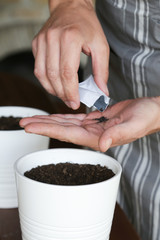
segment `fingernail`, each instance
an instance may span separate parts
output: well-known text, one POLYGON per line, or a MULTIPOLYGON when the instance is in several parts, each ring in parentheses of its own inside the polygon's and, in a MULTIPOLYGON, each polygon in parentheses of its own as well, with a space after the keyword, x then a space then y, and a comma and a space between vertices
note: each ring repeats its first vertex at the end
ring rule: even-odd
POLYGON ((70 108, 71 108, 70 103, 71 102, 65 101, 65 104, 70 108))
POLYGON ((106 145, 105 143, 106 147, 106 149, 107 151, 110 147, 112 143, 112 139, 110 138, 109 137, 106 141, 106 145))
POLYGON ((76 110, 78 107, 76 103, 71 101, 70 104, 71 108, 76 110))

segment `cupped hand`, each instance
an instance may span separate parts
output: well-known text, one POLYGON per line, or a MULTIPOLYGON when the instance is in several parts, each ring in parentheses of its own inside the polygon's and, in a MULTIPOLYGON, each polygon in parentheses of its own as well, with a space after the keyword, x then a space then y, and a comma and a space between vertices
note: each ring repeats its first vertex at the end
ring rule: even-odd
POLYGON ((95 81, 101 90, 108 95, 108 92, 106 84, 108 79, 108 69, 109 47, 100 24, 94 10, 94 8, 91 0, 55 0, 50 2, 50 9, 51 13, 50 17, 36 37, 34 39, 32 45, 32 49, 35 60, 35 66, 34 73, 46 90, 50 93, 62 99, 66 104, 68 106, 74 109, 78 108, 80 104, 78 88, 78 71, 80 63, 80 56, 81 52, 91 56, 92 60, 93 72, 95 81))
POLYGON ((126 144, 131 142, 146 135, 153 133, 160 130, 160 103, 156 99, 152 98, 142 98, 140 99, 128 100, 120 102, 108 108, 105 112, 101 113, 96 111, 88 114, 69 114, 63 115, 59 114, 55 114, 48 116, 36 116, 28 118, 25 118, 20 121, 20 125, 25 128, 25 132, 40 134, 63 141, 70 142, 104 152, 110 147, 126 144), (103 116, 109 120, 102 122, 97 120, 103 116))

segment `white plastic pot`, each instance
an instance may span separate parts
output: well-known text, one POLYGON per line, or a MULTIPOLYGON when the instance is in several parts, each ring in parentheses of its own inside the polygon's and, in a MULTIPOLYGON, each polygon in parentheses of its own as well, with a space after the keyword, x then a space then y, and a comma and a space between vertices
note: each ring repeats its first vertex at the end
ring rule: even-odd
POLYGON ((108 240, 111 228, 121 173, 121 166, 116 160, 104 154, 88 150, 72 149, 50 149, 26 155, 18 160, 15 165, 16 178, 18 195, 19 213, 23 240, 102 240, 108 240), (38 166, 54 163, 55 164, 62 162, 98 164, 104 166, 104 165, 113 170, 115 176, 108 180, 98 183, 90 184, 86 185, 72 186, 53 185, 39 182, 30 179, 24 176, 24 172, 38 166))
MULTIPOLYGON (((32 134, 27 133, 23 130, 0 130, 0 208, 14 208, 18 206, 17 200, 17 196, 15 180, 14 168, 13 167, 16 160, 22 156, 28 153, 35 152, 35 151, 47 149, 49 145, 49 138, 43 136, 32 134)), ((5 107, 0 107, 0 117, 2 116, 9 117, 7 116, 20 117, 26 117, 36 115, 46 115, 47 113, 41 110, 27 107, 20 107, 9 106, 5 107)))

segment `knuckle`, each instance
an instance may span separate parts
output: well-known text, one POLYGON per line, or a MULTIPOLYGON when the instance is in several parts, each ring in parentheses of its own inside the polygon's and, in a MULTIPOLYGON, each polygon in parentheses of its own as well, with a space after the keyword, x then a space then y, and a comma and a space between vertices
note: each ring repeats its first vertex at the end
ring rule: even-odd
POLYGON ((62 36, 62 40, 65 42, 69 42, 73 39, 77 39, 77 37, 79 33, 78 29, 75 27, 71 26, 63 30, 62 36))
POLYGON ((40 47, 43 42, 45 42, 45 33, 44 32, 41 32, 37 35, 36 39, 38 47, 40 47))
POLYGON ((52 43, 54 39, 55 40, 56 40, 58 35, 59 29, 53 28, 48 28, 46 32, 46 40, 48 43, 52 43))
POLYGON ((46 36, 47 42, 50 42, 53 36, 53 30, 50 28, 49 28, 46 33, 46 36))
POLYGON ((58 75, 57 71, 49 67, 47 69, 47 75, 49 79, 53 81, 57 80, 58 76, 58 75))
POLYGON ((44 76, 44 72, 39 68, 35 68, 34 70, 34 74, 38 79, 42 79, 44 76))
POLYGON ((67 81, 73 79, 75 77, 75 73, 73 71, 69 66, 65 66, 65 68, 64 66, 62 70, 61 68, 61 76, 62 80, 66 81, 65 80, 67 81))

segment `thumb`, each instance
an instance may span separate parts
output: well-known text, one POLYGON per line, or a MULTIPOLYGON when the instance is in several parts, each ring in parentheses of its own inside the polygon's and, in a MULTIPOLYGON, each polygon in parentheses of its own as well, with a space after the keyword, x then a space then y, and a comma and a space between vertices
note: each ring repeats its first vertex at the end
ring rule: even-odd
POLYGON ((127 127, 125 123, 120 123, 122 124, 118 124, 111 127, 106 130, 105 131, 101 136, 99 140, 99 145, 100 151, 104 152, 108 150, 111 147, 125 144, 135 140, 137 139, 133 137, 133 133, 132 130, 127 127))

